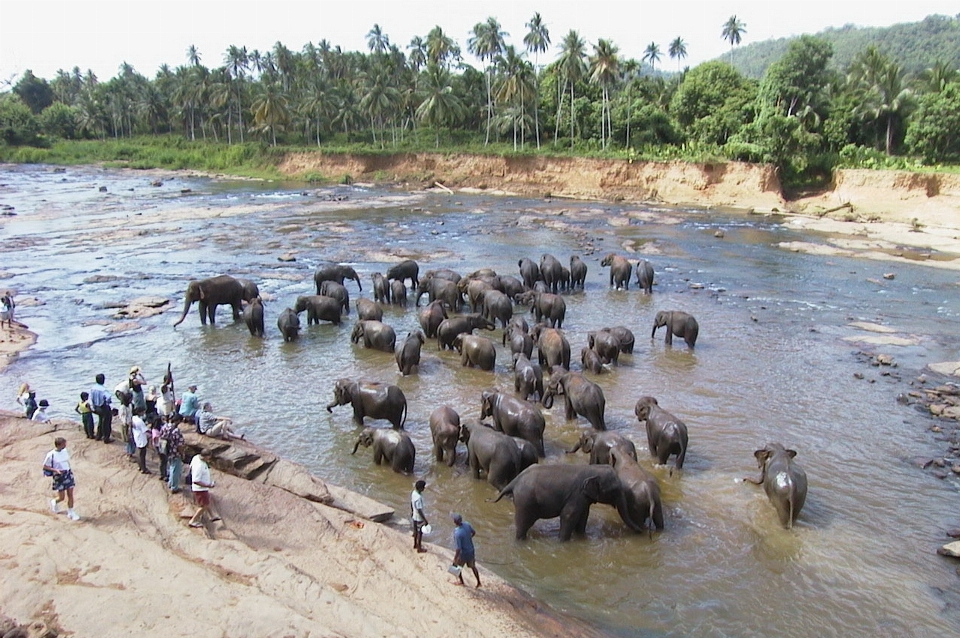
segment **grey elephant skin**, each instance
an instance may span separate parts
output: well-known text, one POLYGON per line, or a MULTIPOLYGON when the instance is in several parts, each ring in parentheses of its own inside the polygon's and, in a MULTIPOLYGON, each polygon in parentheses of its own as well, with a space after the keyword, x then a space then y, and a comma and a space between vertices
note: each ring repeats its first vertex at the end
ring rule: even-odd
POLYGON ((545 383, 545 392, 542 404, 548 409, 552 409, 554 397, 562 393, 565 403, 565 415, 567 420, 574 420, 578 414, 585 417, 589 421, 593 428, 600 431, 605 430, 605 398, 602 390, 599 385, 587 379, 580 373, 556 370, 545 383))
POLYGON ((629 288, 629 282, 632 270, 632 264, 625 258, 610 252, 601 262, 601 267, 610 267, 609 282, 610 287, 613 287, 618 290, 622 288, 625 290, 629 288))
POLYGON ((619 360, 619 356, 621 352, 621 344, 619 338, 611 332, 607 331, 588 332, 588 347, 597 352, 603 364, 617 364, 619 360))
POLYGON ((678 311, 659 311, 656 316, 651 334, 651 340, 655 336, 657 329, 661 327, 666 327, 667 329, 665 340, 666 345, 672 345, 673 336, 682 337, 690 349, 693 349, 697 340, 699 329, 698 323, 694 317, 686 312, 678 311))
POLYGON ((364 347, 378 350, 390 353, 394 353, 396 345, 396 335, 394 329, 389 325, 379 321, 367 320, 361 320, 356 322, 351 333, 351 340, 354 344, 362 342, 364 347))
POLYGON ((560 541, 570 540, 575 532, 581 535, 585 533, 590 507, 594 503, 608 504, 615 507, 623 520, 632 530, 640 532, 644 529, 635 523, 629 513, 624 490, 615 470, 611 466, 554 464, 530 466, 499 492, 493 502, 497 502, 505 496, 512 496, 514 501, 516 538, 520 540, 525 539, 529 530, 537 520, 560 517, 560 541))
POLYGON ((532 395, 538 400, 542 399, 544 392, 543 374, 542 369, 539 365, 531 361, 524 352, 519 352, 514 355, 514 389, 520 399, 529 400, 532 395))
POLYGON ((548 254, 543 254, 541 258, 539 266, 541 279, 544 281, 551 293, 557 294, 560 289, 563 267, 561 263, 552 255, 548 254))
POLYGON ((360 278, 356 271, 350 266, 342 264, 327 264, 319 267, 314 276, 315 284, 317 288, 318 292, 323 281, 334 281, 343 286, 346 279, 355 280, 358 286, 358 291, 362 291, 362 286, 360 278))
POLYGON ((466 443, 468 464, 473 478, 479 480, 482 472, 486 477, 487 481, 497 489, 503 488, 521 472, 522 459, 521 450, 512 437, 475 421, 462 424, 461 431, 461 440, 466 443))
POLYGON ((493 289, 485 291, 480 303, 480 313, 493 323, 500 321, 502 327, 506 328, 513 315, 513 300, 500 290, 493 289))
POLYGON ((460 312, 462 305, 462 297, 456 283, 448 279, 435 276, 421 278, 417 288, 417 292, 415 300, 415 306, 419 306, 420 298, 427 293, 429 302, 442 301, 446 307, 456 312, 460 312))
POLYGON ((595 374, 600 374, 604 371, 603 363, 599 354, 591 348, 585 346, 581 350, 581 364, 584 371, 589 371, 595 374))
POLYGON ((349 304, 350 300, 348 290, 341 284, 331 280, 326 280, 318 284, 317 289, 317 295, 321 295, 334 298, 340 303, 343 314, 349 314, 349 304))
POLYGON ((359 320, 367 320, 382 321, 383 315, 383 310, 380 304, 376 301, 364 298, 360 298, 355 301, 355 306, 357 310, 359 320))
POLYGON ((578 288, 582 290, 584 289, 588 270, 586 265, 579 256, 574 255, 570 257, 570 286, 571 290, 578 288))
POLYGON ((405 283, 406 279, 410 279, 412 287, 417 288, 419 281, 418 277, 419 271, 419 265, 413 260, 405 260, 387 269, 386 278, 389 280, 398 280, 405 283))
POLYGON ((523 285, 527 288, 532 289, 537 281, 540 279, 540 273, 539 266, 531 260, 527 258, 523 258, 518 261, 519 271, 523 285))
POLYGON ((457 335, 465 333, 471 333, 474 329, 481 328, 489 330, 495 329, 495 325, 485 318, 478 314, 473 313, 443 320, 438 327, 437 331, 438 349, 442 350, 447 349, 454 349, 454 341, 457 335))
POLYGON ((537 323, 545 322, 552 328, 561 328, 565 317, 566 307, 565 301, 560 295, 551 293, 544 293, 531 290, 518 295, 518 302, 525 305, 529 305, 537 323))
POLYGON ((610 463, 620 480, 627 505, 627 511, 630 518, 635 524, 644 527, 648 518, 657 531, 662 531, 664 527, 663 511, 660 488, 655 478, 640 466, 635 458, 631 457, 624 448, 614 447, 609 451, 610 463))
POLYGON ((610 465, 610 451, 614 448, 620 448, 633 459, 637 461, 637 455, 634 443, 619 433, 610 431, 599 431, 591 430, 581 434, 580 438, 576 445, 565 453, 572 454, 581 451, 590 455, 589 463, 593 465, 610 465))
POLYGON ((532 355, 534 344, 533 340, 525 326, 526 322, 521 319, 512 319, 503 332, 502 341, 502 345, 507 346, 509 344, 511 355, 522 353, 529 359, 532 355))
POLYGON ((531 337, 538 348, 538 361, 544 369, 549 370, 557 366, 563 367, 566 371, 570 369, 570 344, 560 329, 546 327, 540 323, 531 328, 531 337))
POLYGON ((640 259, 636 266, 636 278, 638 287, 646 294, 652 294, 652 287, 654 283, 654 270, 652 265, 647 259, 640 259))
POLYGON ((222 305, 230 305, 233 311, 233 317, 236 322, 241 318, 244 287, 241 281, 229 275, 222 275, 200 280, 190 280, 186 290, 183 311, 180 318, 172 325, 176 326, 182 323, 194 302, 198 302, 198 306, 202 325, 206 325, 208 318, 211 325, 215 325, 215 318, 217 306, 222 305))
POLYGON ((327 321, 337 325, 341 325, 341 313, 342 307, 340 301, 331 297, 323 295, 307 295, 305 296, 298 296, 295 303, 294 310, 297 314, 307 310, 307 321, 308 325, 320 324, 321 321, 327 321))
POLYGON ((453 466, 456 459, 456 449, 461 433, 461 422, 459 414, 453 409, 445 405, 434 410, 429 417, 429 423, 434 449, 435 460, 439 463, 444 462, 449 466, 453 466))
POLYGON ((297 339, 299 335, 300 325, 300 321, 298 316, 294 310, 290 308, 285 308, 278 317, 277 324, 279 330, 285 342, 291 342, 297 339))
POLYGON ((414 368, 419 368, 421 352, 421 348, 425 340, 424 333, 419 331, 409 333, 403 342, 399 344, 395 352, 395 359, 399 370, 403 376, 407 376, 411 374, 414 368))
POLYGON ((491 417, 495 428, 511 436, 517 436, 530 442, 534 447, 539 458, 545 457, 543 435, 545 428, 545 420, 538 407, 533 404, 505 393, 487 390, 481 393, 481 410, 480 419, 491 417))
POLYGON ((661 465, 666 464, 670 455, 676 454, 676 469, 682 469, 688 445, 688 429, 685 423, 669 412, 659 407, 657 399, 651 396, 642 396, 635 406, 635 413, 639 421, 645 422, 649 449, 652 456, 656 457, 661 465))
POLYGON ((786 449, 779 443, 770 444, 754 453, 761 471, 759 479, 745 478, 745 480, 758 485, 762 484, 769 499, 776 509, 781 525, 787 529, 791 529, 804 505, 807 493, 807 478, 805 472, 794 460, 797 453, 791 449, 786 449))
POLYGON ((438 300, 431 302, 418 312, 418 320, 424 333, 426 338, 436 338, 438 329, 440 325, 448 316, 443 301, 438 300))
POLYGON ((632 354, 635 346, 635 337, 632 331, 623 326, 603 327, 600 332, 608 332, 614 335, 619 340, 621 352, 625 354, 632 354))
POLYGON ((461 354, 461 365, 465 367, 475 367, 487 371, 494 371, 496 361, 496 351, 494 343, 489 338, 465 333, 461 333, 456 336, 453 343, 454 349, 461 354))
POLYGON ((372 447, 374 463, 378 465, 385 463, 389 464, 395 473, 412 474, 415 462, 415 445, 406 432, 390 429, 380 429, 368 427, 361 432, 351 454, 355 454, 359 446, 372 447))
POLYGON ((380 273, 375 273, 371 274, 373 286, 374 298, 375 302, 384 303, 390 303, 390 293, 388 281, 384 275, 380 273))
POLYGON ((249 331, 252 336, 263 337, 265 332, 264 321, 264 310, 262 302, 258 295, 244 308, 243 317, 245 323, 249 331))
POLYGON ((334 407, 350 404, 353 409, 353 420, 358 425, 363 425, 363 418, 383 419, 389 421, 395 429, 403 429, 407 412, 407 402, 404 394, 398 386, 374 381, 356 381, 349 379, 339 379, 336 383, 334 389, 334 400, 325 407, 329 413, 334 407))

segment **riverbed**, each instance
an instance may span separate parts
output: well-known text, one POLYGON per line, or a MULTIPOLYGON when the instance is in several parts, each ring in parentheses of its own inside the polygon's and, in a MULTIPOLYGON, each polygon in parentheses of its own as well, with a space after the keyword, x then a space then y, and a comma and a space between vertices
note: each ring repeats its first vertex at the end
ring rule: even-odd
MULTIPOLYGON (((427 480, 426 505, 436 530, 428 541, 451 545, 450 512, 458 511, 477 528, 478 562, 549 603, 616 635, 951 635, 960 632, 955 565, 934 554, 947 528, 956 527, 957 482, 922 472, 913 459, 938 455, 929 418, 896 401, 930 362, 957 359, 957 275, 924 266, 790 252, 779 244, 817 240, 818 235, 789 226, 781 216, 439 192, 409 192, 359 185, 321 188, 103 169, 20 166, 0 171, 0 200, 17 214, 0 220, 2 286, 17 291, 18 316, 40 339, 0 376, 0 395, 10 405, 20 382, 27 381, 51 402, 53 415, 70 416, 79 394, 103 371, 111 388, 136 364, 157 385, 169 362, 180 390, 191 384, 253 441, 305 465, 321 477, 394 505, 403 516, 413 479, 373 465, 369 449, 350 455, 357 433, 348 407, 324 410, 340 377, 375 379, 399 384, 410 403, 406 427, 417 446, 416 475, 427 480), (527 541, 513 541, 511 502, 490 503, 494 488, 469 476, 462 457, 453 469, 433 463, 427 418, 433 409, 447 403, 465 418, 479 417, 481 389, 512 389, 512 375, 502 349, 494 373, 462 369, 457 356, 426 343, 419 375, 399 377, 392 355, 361 349, 348 340, 355 309, 342 326, 305 326, 298 341, 284 344, 275 326, 276 315, 302 294, 313 294, 313 272, 321 262, 348 262, 361 274, 364 297, 372 297, 371 274, 409 257, 425 269, 451 268, 465 274, 482 267, 517 276, 517 260, 546 253, 566 261, 579 254, 589 266, 585 291, 567 294, 564 330, 577 354, 591 329, 624 324, 637 335, 636 351, 596 378, 606 394, 606 425, 636 441, 642 463, 657 476, 664 494, 666 530, 650 537, 629 532, 609 507, 593 506, 586 537, 561 545, 556 520, 538 522, 527 541), (201 326, 196 309, 176 328, 187 280, 224 273, 255 280, 266 299, 267 338, 254 338, 221 307, 216 326, 201 326), (806 505, 794 530, 782 530, 762 490, 739 479, 758 474, 752 451, 774 441, 796 450, 811 483, 806 505), (690 445, 683 472, 654 467, 632 408, 641 395, 651 395, 690 427, 690 445), (599 261, 609 252, 651 260, 658 275, 653 295, 611 289, 599 261), (649 336, 657 310, 689 311, 701 324, 696 351, 649 336), (133 321, 114 317, 117 305, 147 294, 172 301, 165 313, 133 321), (878 334, 852 325, 855 321, 886 326, 903 345, 872 344, 878 334), (870 354, 892 354, 898 367, 871 367, 870 354)), ((565 455, 588 423, 565 420, 560 402, 545 413, 547 463, 586 463, 586 455, 565 455)), ((387 308, 384 317, 401 338, 418 327, 412 295, 408 307, 387 308)), ((346 282, 353 301, 357 284, 346 282)))

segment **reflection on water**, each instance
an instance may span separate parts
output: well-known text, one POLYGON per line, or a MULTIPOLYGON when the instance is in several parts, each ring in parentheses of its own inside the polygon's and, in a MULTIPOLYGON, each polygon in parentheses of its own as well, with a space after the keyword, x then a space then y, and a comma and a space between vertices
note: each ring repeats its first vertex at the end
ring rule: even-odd
MULTIPOLYGON (((319 475, 391 504, 404 516, 412 479, 373 466, 369 449, 350 455, 357 432, 348 406, 326 411, 337 377, 374 378, 398 384, 409 399, 408 429, 417 446, 416 474, 427 479, 426 503, 436 529, 431 541, 451 545, 450 511, 459 511, 476 526, 479 562, 552 604, 620 635, 951 635, 960 631, 956 595, 937 592, 956 581, 951 567, 933 554, 942 530, 955 525, 955 488, 915 469, 906 459, 936 453, 922 417, 893 400, 906 385, 858 362, 850 320, 877 321, 919 338, 920 346, 893 350, 905 381, 928 362, 956 357, 958 341, 953 325, 959 309, 952 274, 898 264, 896 281, 875 283, 890 265, 791 253, 775 248, 777 242, 805 238, 772 219, 686 212, 680 223, 660 224, 637 209, 603 205, 342 188, 311 191, 180 178, 155 189, 139 174, 75 168, 60 176, 35 166, 5 170, 0 202, 15 205, 18 216, 1 221, 5 282, 22 300, 18 316, 41 334, 37 345, 0 376, 0 395, 9 407, 19 381, 29 380, 63 417, 99 370, 114 384, 136 362, 156 382, 169 361, 181 388, 190 382, 255 441, 307 466, 319 475), (663 488, 667 531, 651 538, 626 531, 612 508, 593 507, 586 538, 560 545, 557 521, 541 521, 525 543, 513 541, 511 502, 488 503, 495 490, 470 478, 461 458, 454 468, 433 465, 427 419, 434 408, 447 403, 467 419, 479 416, 481 389, 513 387, 503 350, 494 373, 461 369, 456 355, 426 343, 419 375, 401 378, 390 354, 360 349, 348 341, 355 310, 344 326, 305 326, 298 342, 282 343, 275 328, 276 314, 313 288, 312 272, 321 260, 349 262, 360 272, 369 298, 371 273, 388 269, 388 256, 416 258, 423 269, 447 267, 466 273, 485 266, 515 276, 519 257, 537 258, 547 251, 563 262, 580 253, 590 268, 585 292, 567 295, 566 333, 576 354, 592 329, 628 325, 637 337, 636 353, 596 379, 606 393, 608 426, 631 437, 663 488), (196 310, 174 329, 187 279, 224 273, 253 278, 266 297, 268 339, 254 339, 221 308, 218 325, 201 327, 196 310), (796 449, 810 480, 808 500, 796 530, 781 530, 761 488, 738 481, 757 472, 752 452, 772 440, 796 449), (633 406, 646 393, 687 421, 691 447, 682 473, 652 467, 633 406), (640 245, 658 271, 654 295, 608 290, 602 255, 640 245), (683 309, 696 316, 702 328, 695 353, 648 337, 656 311, 683 309), (107 334, 113 303, 154 294, 174 300, 171 312, 139 321, 136 331, 107 334), (613 217, 632 219, 626 227, 607 223, 613 217), (288 252, 296 261, 277 261, 288 252)), ((565 421, 560 401, 545 414, 548 463, 584 463, 587 455, 565 455, 587 423, 565 421)), ((413 304, 384 313, 400 339, 418 326, 413 304)))

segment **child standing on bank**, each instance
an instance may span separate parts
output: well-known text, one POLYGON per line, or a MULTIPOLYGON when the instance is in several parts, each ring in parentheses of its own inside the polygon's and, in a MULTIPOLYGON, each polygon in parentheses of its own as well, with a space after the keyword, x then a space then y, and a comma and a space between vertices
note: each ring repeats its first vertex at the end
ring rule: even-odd
POLYGON ((52 513, 60 513, 58 506, 66 496, 67 504, 67 517, 74 521, 81 520, 74 510, 74 494, 75 480, 72 472, 69 453, 66 448, 67 443, 64 437, 56 437, 55 442, 55 448, 46 455, 43 464, 44 473, 53 478, 52 489, 57 492, 57 498, 49 500, 52 513))
POLYGON ((95 437, 93 413, 93 409, 88 392, 84 391, 80 393, 80 400, 75 407, 75 411, 80 415, 84 431, 87 439, 94 439, 95 437))

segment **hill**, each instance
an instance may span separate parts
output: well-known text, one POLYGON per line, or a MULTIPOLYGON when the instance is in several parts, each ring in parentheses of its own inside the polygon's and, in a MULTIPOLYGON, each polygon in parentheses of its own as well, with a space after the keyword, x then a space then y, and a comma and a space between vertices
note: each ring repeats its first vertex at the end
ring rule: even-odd
MULTIPOLYGON (((849 24, 839 28, 830 28, 816 34, 833 45, 834 54, 831 66, 842 71, 846 70, 856 54, 872 45, 902 65, 909 74, 916 74, 932 66, 939 60, 948 62, 955 68, 960 68, 960 13, 955 17, 932 15, 919 22, 898 24, 887 27, 859 27, 849 24)), ((760 79, 768 66, 784 54, 793 38, 779 38, 750 44, 736 49, 733 54, 733 64, 744 76, 760 79)), ((729 60, 729 53, 719 59, 729 60)))

